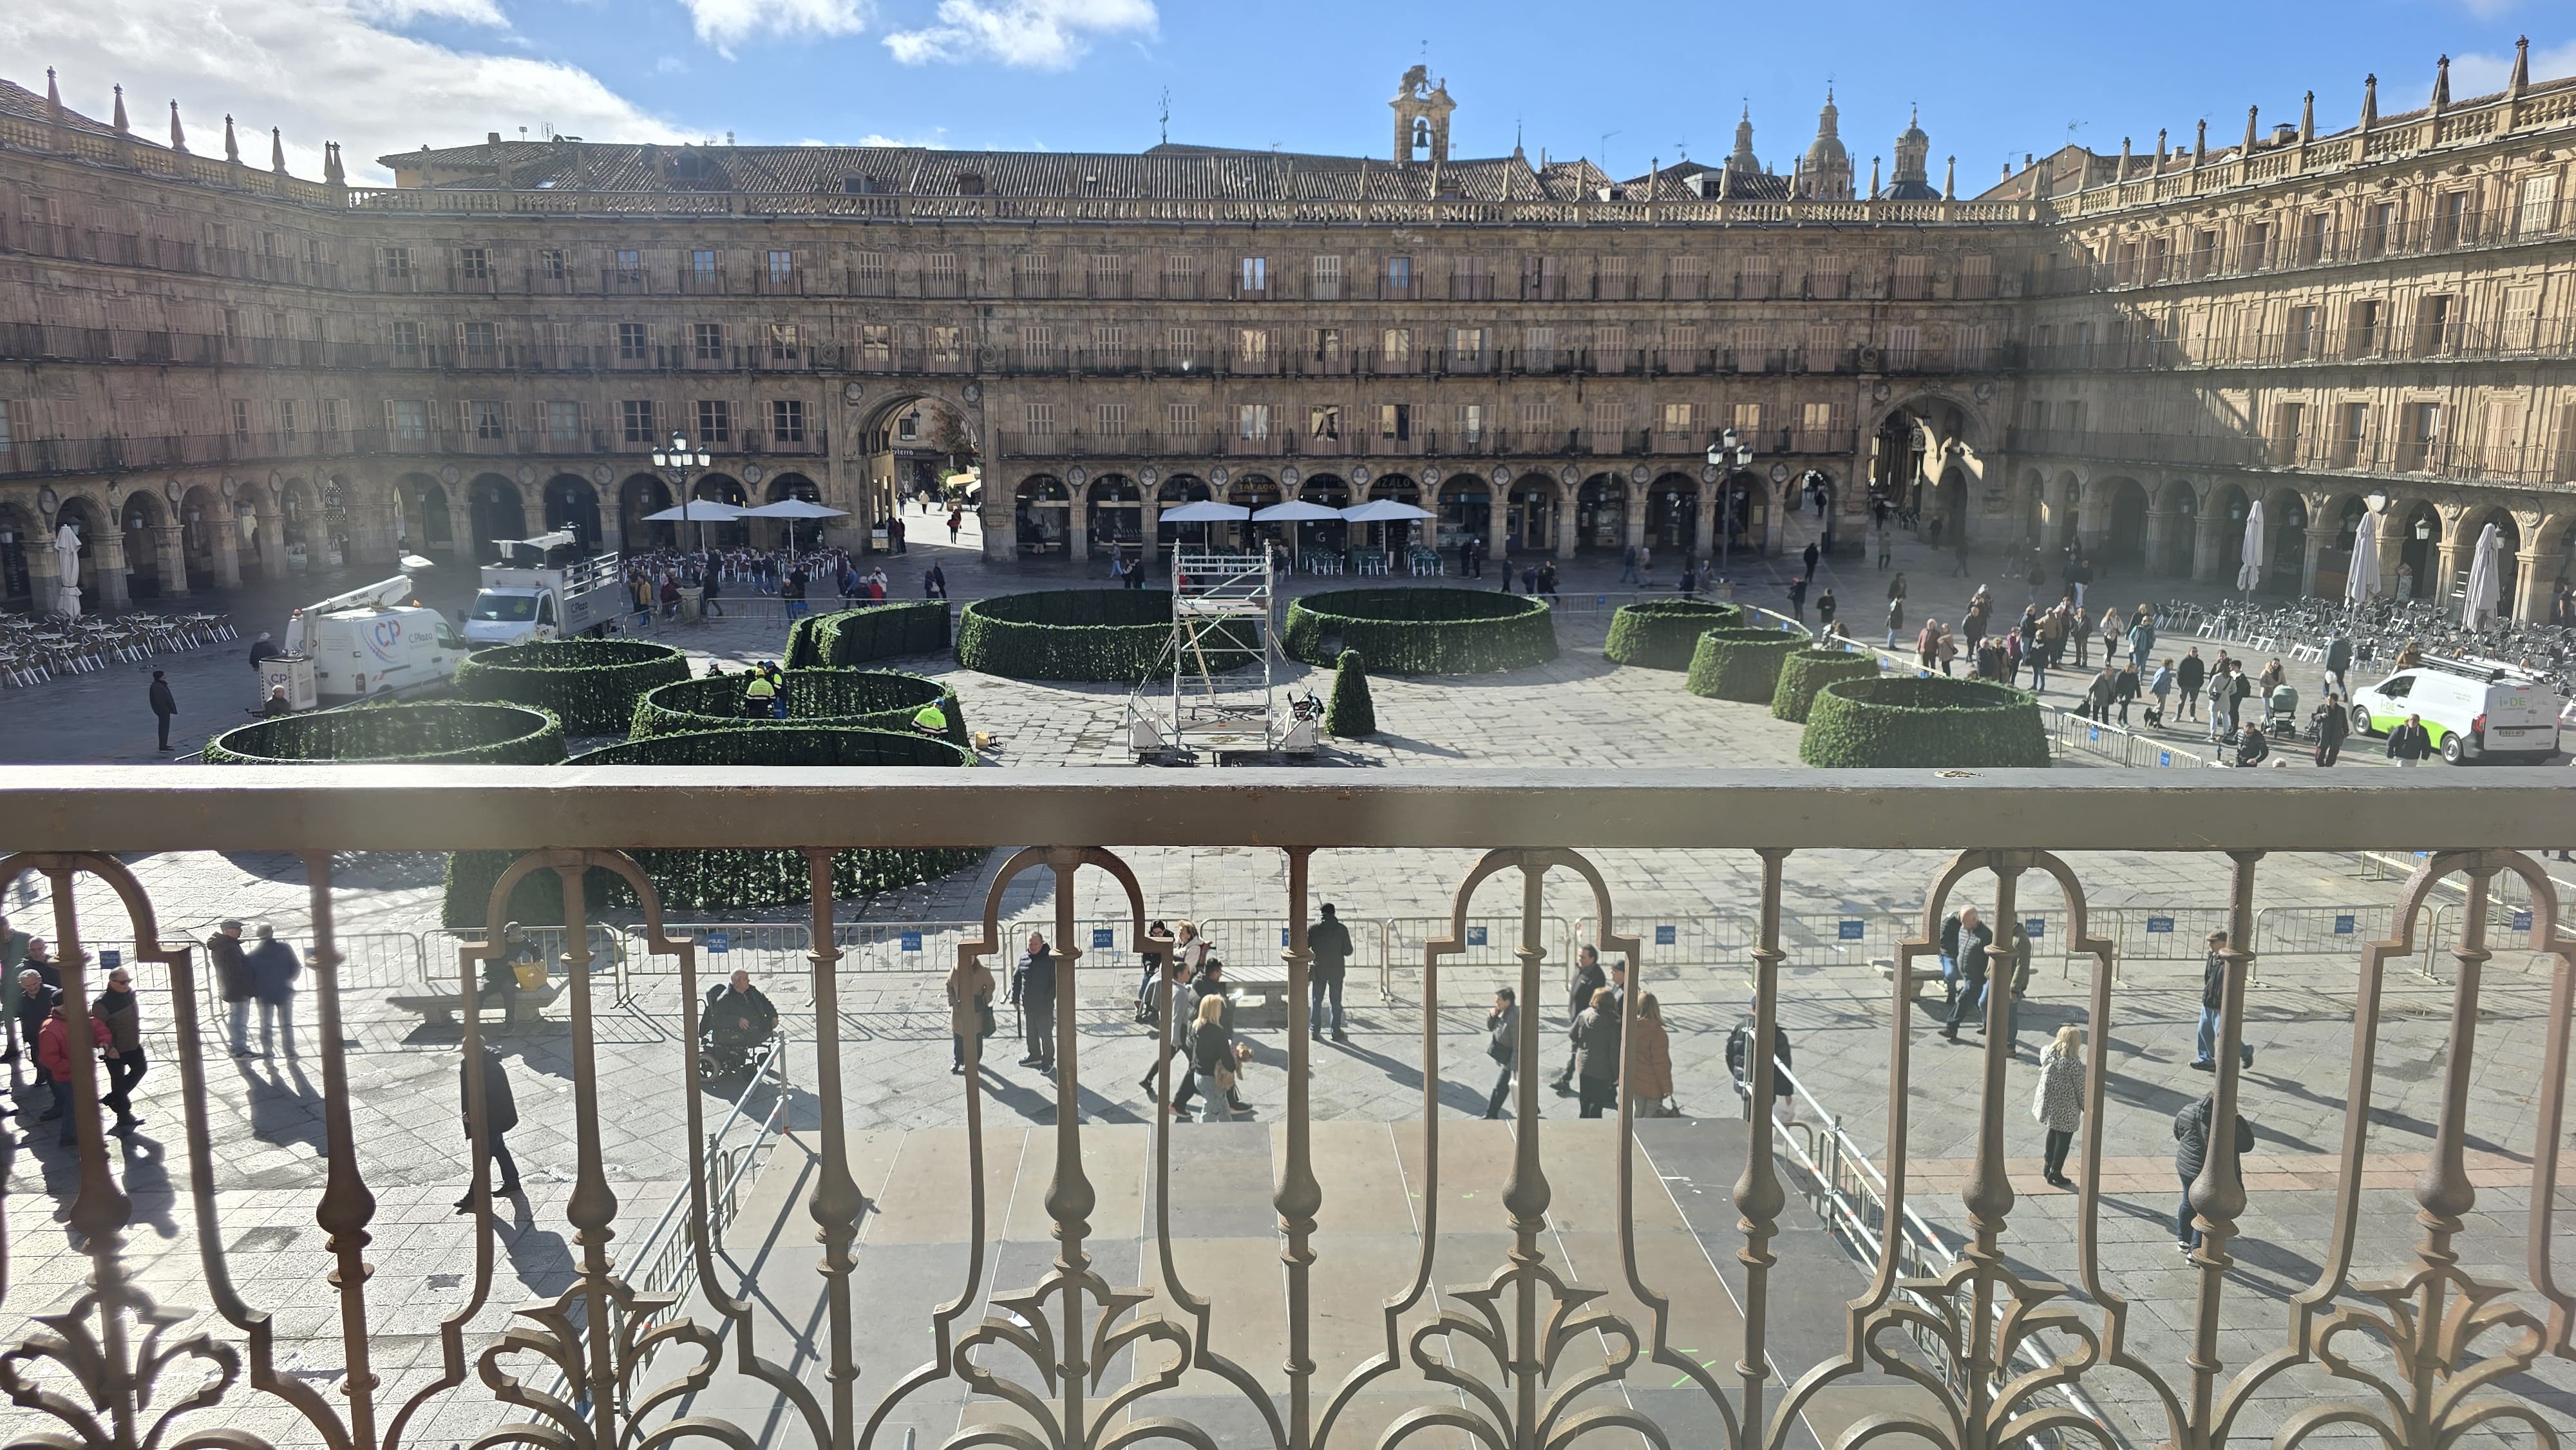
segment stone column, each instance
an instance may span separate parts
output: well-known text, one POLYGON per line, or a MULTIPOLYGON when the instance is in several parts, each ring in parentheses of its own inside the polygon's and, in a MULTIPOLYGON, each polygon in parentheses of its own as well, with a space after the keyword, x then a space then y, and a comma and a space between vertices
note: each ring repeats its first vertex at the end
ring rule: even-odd
POLYGON ((84 608, 98 610, 127 608, 131 603, 127 575, 127 563, 121 531, 106 530, 90 544, 92 586, 84 592, 84 608))
POLYGON ((25 562, 28 571, 32 614, 40 617, 53 613, 59 590, 56 557, 50 543, 42 538, 31 538, 24 552, 25 562))
POLYGON ((187 576, 183 525, 172 524, 154 528, 151 532, 161 578, 161 592, 164 599, 185 598, 190 592, 187 576))
POLYGON ((1643 547, 1645 542, 1647 493, 1645 489, 1622 480, 1621 485, 1626 496, 1625 517, 1625 541, 1628 548, 1643 547))
POLYGON ((286 546, 284 535, 282 505, 270 504, 258 517, 260 560, 263 575, 271 581, 287 578, 286 546))
POLYGON ((2446 605, 2453 582, 2466 567, 2474 545, 2474 537, 2466 545, 2454 543, 2451 537, 2451 522, 2446 519, 2443 524, 2444 533, 2436 552, 2436 578, 2432 581, 2418 580, 2418 598, 2427 598, 2446 605))
POLYGON ((2150 508, 2146 516, 2145 567, 2150 576, 2168 577, 2174 573, 2174 558, 2181 535, 2178 525, 2183 517, 2179 510, 2150 508))
POLYGON ((2302 598, 2315 597, 2318 591, 2317 577, 2321 556, 2331 539, 2330 532, 2311 526, 2305 534, 2298 596, 2302 598))
MULTIPOLYGON (((2403 548, 2406 541, 2405 528, 2398 505, 2393 500, 2390 508, 2378 517, 2378 598, 2394 597, 2399 568, 2403 561, 2403 548)), ((2420 598, 2422 581, 2418 581, 2420 598)))
MULTIPOLYGON (((473 536, 471 503, 458 486, 445 489, 450 526, 451 557, 458 562, 471 562, 479 557, 477 542, 473 536)), ((695 523, 679 527, 679 543, 682 548, 693 547, 700 528, 695 523)))
POLYGON ((1142 489, 1142 502, 1139 512, 1142 559, 1149 563, 1160 563, 1163 551, 1159 539, 1159 477, 1156 486, 1142 489))
POLYGON ((1555 557, 1563 561, 1570 561, 1576 557, 1578 543, 1577 524, 1577 499, 1580 483, 1561 488, 1558 494, 1553 532, 1555 557))
POLYGON ((1696 498, 1694 513, 1695 545, 1693 554, 1714 557, 1718 549, 1717 533, 1718 493, 1723 484, 1709 484, 1704 482, 1696 498))
POLYGON ((1068 486, 1069 500, 1066 508, 1067 528, 1067 558, 1075 562, 1084 562, 1090 558, 1089 548, 1090 526, 1088 503, 1083 489, 1068 486))
POLYGON ((2193 580, 2204 583, 2223 582, 2232 584, 2239 562, 2232 557, 2222 557, 2227 543, 2229 522, 2222 511, 2213 507, 2204 511, 2197 519, 2193 580))
POLYGON ((2508 602, 2514 618, 2527 622, 2546 622, 2557 581, 2557 576, 2544 572, 2551 561, 2533 548, 2516 554, 2517 570, 2514 597, 2508 602))
POLYGON ((242 583, 239 562, 237 517, 229 502, 219 500, 208 508, 203 523, 208 529, 211 542, 214 580, 218 589, 238 589, 242 583))

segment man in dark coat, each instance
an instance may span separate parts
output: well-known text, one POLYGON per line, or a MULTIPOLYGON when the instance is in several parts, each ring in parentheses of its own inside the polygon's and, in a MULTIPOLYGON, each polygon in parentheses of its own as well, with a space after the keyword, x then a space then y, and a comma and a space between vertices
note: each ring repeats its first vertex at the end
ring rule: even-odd
MULTIPOLYGON (((2214 1093, 2191 1103, 2177 1114, 2172 1128, 2177 1142, 2175 1165, 2183 1192, 2176 1219, 2177 1250, 2187 1254, 2196 1249, 2201 1239, 2190 1200, 2190 1189, 2203 1170, 2208 1155, 2211 1124, 2215 1109, 2214 1093)), ((2241 1188, 2242 1156, 2255 1146, 2255 1132, 2240 1114, 2236 1117, 2233 1131, 2237 1185, 2241 1188)))
POLYGON ((40 972, 31 967, 21 969, 16 978, 16 1019, 19 1036, 28 1045, 28 1055, 35 1067, 34 1084, 41 1088, 50 1082, 50 1072, 33 1050, 38 1036, 54 1008, 61 1000, 60 988, 47 983, 40 972))
MULTIPOLYGON (((1959 987, 1951 1002, 1947 1020, 1941 1034, 1947 1040, 1957 1042, 1959 1027, 1963 1017, 1982 1008, 1987 983, 1989 949, 1993 940, 1992 929, 1979 921, 1975 909, 1969 906, 1958 913, 1955 943, 1955 957, 1959 978, 1959 987)), ((1977 1030, 1985 1030, 1981 1019, 1977 1030)))
POLYGON ((1337 1041, 1347 1041, 1343 1008, 1343 991, 1347 962, 1354 949, 1348 928, 1338 919, 1334 904, 1323 904, 1320 919, 1309 927, 1306 940, 1312 960, 1310 970, 1310 1036, 1320 1042, 1327 1030, 1328 1010, 1331 1036, 1337 1041))
MULTIPOLYGON (((1574 979, 1569 989, 1568 1004, 1569 1022, 1590 1007, 1594 992, 1607 984, 1607 977, 1600 965, 1596 948, 1588 943, 1578 949, 1574 979)), ((1578 1044, 1570 1047, 1565 1067, 1554 1079, 1553 1086, 1560 1095, 1575 1095, 1572 1083, 1577 1067, 1580 1048, 1578 1044)))
POLYGON ((106 1036, 95 1044, 104 1054, 103 1068, 108 1084, 99 1104, 117 1115, 110 1131, 126 1132, 142 1121, 132 1110, 131 1094, 148 1067, 140 1032, 139 1007, 128 969, 120 965, 110 971, 107 986, 92 1003, 92 1017, 107 1028, 106 1036))
POLYGON ((2350 719, 2340 696, 2330 693, 2315 714, 2314 721, 2317 732, 2317 744, 2315 748, 2315 764, 2320 767, 2331 767, 2337 763, 2341 746, 2349 733, 2350 719))
POLYGON ((2199 717, 2199 698, 2207 673, 2207 666, 2198 653, 2196 646, 2192 646, 2176 667, 2176 685, 2181 697, 2180 719, 2195 719, 2199 717))
POLYGON ((252 974, 240 940, 244 924, 237 919, 225 919, 207 942, 207 954, 223 999, 228 1005, 232 1055, 239 1057, 248 1057, 247 1036, 250 1006, 253 997, 252 974))
POLYGON ((263 1042, 262 1057, 273 1057, 277 1036, 284 1036, 287 1056, 297 1056, 293 1033, 292 1008, 296 977, 302 967, 292 946, 275 938, 273 925, 263 924, 256 929, 256 943, 245 956, 250 969, 253 994, 258 1004, 263 1042))
MULTIPOLYGON (((501 1183, 491 1191, 496 1195, 508 1195, 520 1191, 519 1171, 505 1144, 505 1134, 516 1127, 519 1118, 504 1060, 486 1043, 477 1053, 460 1059, 460 1108, 463 1127, 470 1143, 475 1130, 473 1086, 479 1068, 483 1097, 485 1145, 489 1160, 501 1173, 501 1183)), ((475 1202, 472 1189, 454 1205, 459 1212, 471 1212, 475 1202)), ((482 1177, 482 1163, 473 1166, 478 1184, 482 1177)))
POLYGON ((748 970, 735 970, 728 982, 710 990, 701 1013, 702 1030, 717 1046, 732 1049, 752 1049, 766 1042, 776 1029, 778 1013, 766 995, 753 985, 748 970))
POLYGON ((1028 939, 1027 948, 1013 970, 1009 1002, 1020 1008, 1027 1050, 1019 1065, 1052 1071, 1054 1064, 1055 1014, 1057 981, 1057 964, 1043 934, 1032 932, 1028 939))
POLYGON ((170 752, 170 722, 177 712, 175 700, 164 671, 155 669, 149 689, 149 703, 158 725, 158 751, 170 752))

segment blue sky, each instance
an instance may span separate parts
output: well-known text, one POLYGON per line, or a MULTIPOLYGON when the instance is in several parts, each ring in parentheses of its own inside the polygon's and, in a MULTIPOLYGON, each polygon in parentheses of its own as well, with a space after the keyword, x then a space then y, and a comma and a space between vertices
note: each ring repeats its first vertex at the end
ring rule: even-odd
POLYGON ((40 87, 45 64, 62 66, 67 101, 104 115, 110 83, 125 82, 139 128, 165 125, 166 99, 179 99, 199 150, 219 144, 221 114, 238 111, 246 128, 284 127, 297 170, 323 138, 342 139, 353 164, 389 150, 554 128, 593 139, 894 140, 961 147, 1132 150, 1154 143, 1166 90, 1175 141, 1381 155, 1390 144, 1386 100, 1404 68, 1425 60, 1457 97, 1456 154, 1507 154, 1517 132, 1531 154, 1589 154, 1623 176, 1685 153, 1711 160, 1726 153, 1739 106, 1749 99, 1762 158, 1785 171, 1809 138, 1827 81, 1836 86, 1846 142, 1865 171, 1919 102, 1935 161, 1956 154, 1963 192, 1989 185, 2005 160, 2075 140, 2112 152, 2126 134, 2147 150, 2161 125, 2183 146, 2205 116, 2215 145, 2241 137, 2247 104, 2261 105, 2266 126, 2296 117, 2302 91, 2316 89, 2321 129, 2350 123, 2366 72, 2380 74, 2383 112, 2421 104, 2441 53, 2455 56, 2455 95, 2499 86, 2516 34, 2531 32, 2537 77, 2576 73, 2576 9, 2559 0, 2345 0, 2341 3, 2116 5, 2001 3, 1949 8, 1857 3, 1733 6, 1638 0, 1555 6, 1324 0, 1261 6, 1198 0, 24 0, 0 10, 0 54, 19 59, 9 78, 40 87))

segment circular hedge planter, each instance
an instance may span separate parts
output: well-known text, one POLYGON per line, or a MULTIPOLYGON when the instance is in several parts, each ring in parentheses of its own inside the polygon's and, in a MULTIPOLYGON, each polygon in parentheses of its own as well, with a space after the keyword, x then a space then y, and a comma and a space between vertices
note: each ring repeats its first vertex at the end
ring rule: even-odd
POLYGON ((208 742, 203 756, 208 763, 233 764, 324 763, 553 764, 566 758, 562 723, 545 709, 510 704, 438 701, 386 704, 267 719, 228 730, 208 742))
POLYGON ((1831 682, 1814 696, 1800 745, 1800 758, 1807 765, 1828 768, 1993 768, 2048 767, 2051 763, 2037 700, 2027 693, 2003 684, 1955 677, 1887 676, 1831 682))
POLYGON ((970 743, 961 706, 952 690, 941 681, 909 673, 828 668, 788 669, 783 674, 788 713, 784 721, 747 718, 744 713, 744 690, 749 672, 695 678, 650 689, 636 704, 630 734, 637 739, 691 731, 757 725, 769 728, 818 727, 885 730, 910 734, 913 717, 923 706, 938 703, 950 722, 945 739, 962 748, 970 743))
POLYGON ((1693 695, 1767 705, 1773 699, 1783 659, 1807 645, 1807 637, 1763 627, 1710 628, 1699 635, 1684 688, 1693 695))
POLYGON ((577 735, 622 733, 629 727, 639 696, 657 686, 690 678, 686 655, 675 647, 640 640, 575 638, 543 641, 482 651, 461 662, 454 680, 457 693, 466 699, 509 702, 549 709, 562 719, 566 732, 577 735))
POLYGON ((1378 674, 1472 674, 1524 668, 1553 660, 1558 652, 1549 605, 1532 597, 1474 590, 1388 587, 1333 591, 1304 596, 1290 603, 1282 646, 1290 657, 1321 667, 1335 666, 1343 650, 1357 649, 1378 674))
MULTIPOLYGON (((1000 596, 968 602, 959 613, 956 640, 957 658, 968 669, 1015 679, 1135 683, 1155 668, 1172 633, 1172 598, 1167 592, 1136 590, 1065 590, 1000 596)), ((1250 649, 1253 632, 1246 626, 1241 634, 1241 648, 1250 649)))
POLYGON ((1604 650, 1605 656, 1616 663, 1680 672, 1689 668, 1700 634, 1710 628, 1744 626, 1746 612, 1732 604, 1676 598, 1627 604, 1614 611, 1604 650))
POLYGON ((1874 655, 1827 648, 1809 648, 1792 651, 1782 662, 1771 706, 1774 718, 1801 723, 1807 720, 1814 695, 1826 685, 1840 680, 1871 678, 1880 673, 1880 663, 1874 655))
POLYGON ((929 600, 874 605, 799 618, 791 628, 782 664, 789 669, 857 664, 879 659, 946 652, 950 643, 950 619, 946 600, 929 600))
MULTIPOLYGON (((963 767, 975 764, 973 755, 941 740, 887 731, 775 724, 680 732, 619 743, 576 756, 572 765, 704 765, 886 767, 963 767)), ((629 852, 653 884, 672 920, 707 919, 709 914, 807 901, 812 883, 809 863, 801 851, 748 849, 640 850, 629 852)), ((847 899, 918 884, 976 864, 988 853, 980 849, 901 849, 836 851, 831 867, 833 893, 847 899)), ((493 887, 518 853, 474 850, 452 856, 447 875, 443 920, 452 928, 485 924, 493 887)), ((525 878, 513 893, 505 918, 536 926, 562 924, 561 877, 542 869, 525 878)), ((612 873, 593 869, 584 878, 584 896, 591 907, 637 905, 632 888, 612 873)))

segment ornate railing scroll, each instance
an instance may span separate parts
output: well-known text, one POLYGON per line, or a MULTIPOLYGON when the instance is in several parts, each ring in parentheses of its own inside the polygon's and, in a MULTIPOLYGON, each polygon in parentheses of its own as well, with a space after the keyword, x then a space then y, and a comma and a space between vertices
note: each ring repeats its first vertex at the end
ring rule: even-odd
MULTIPOLYGON (((1170 1176, 1167 1117, 1156 1126, 1155 1179, 1163 1292, 1189 1321, 1140 1312, 1157 1297, 1150 1287, 1113 1287, 1094 1267, 1088 1244, 1097 1195, 1084 1166, 1077 1011, 1076 874, 1086 864, 1108 873, 1126 893, 1135 950, 1155 963, 1166 1032, 1170 1025, 1169 937, 1148 936, 1142 889, 1122 858, 1098 848, 1029 847, 1008 858, 988 889, 979 939, 960 943, 948 986, 961 1033, 968 1131, 969 1241, 966 1279, 959 1295, 933 1313, 934 1357, 890 1389, 873 1411, 855 1443, 872 1448, 890 1416, 923 1388, 947 1379, 1018 1409, 1027 1423, 973 1423, 940 1442, 945 1450, 989 1444, 1020 1450, 1114 1450, 1157 1438, 1219 1450, 1207 1430, 1177 1417, 1144 1416, 1119 1424, 1128 1408, 1178 1384, 1192 1368, 1216 1373, 1264 1414, 1275 1447, 1286 1444, 1276 1409, 1249 1371, 1210 1348, 1210 1305, 1182 1285, 1173 1256, 1167 1201, 1170 1176), (990 1295, 995 1312, 961 1336, 957 1320, 986 1293, 986 1200, 980 1036, 967 1021, 968 1004, 995 985, 983 960, 1004 949, 1001 907, 1011 881, 1042 865, 1053 876, 1056 1012, 1056 1157, 1045 1203, 1059 1248, 1051 1271, 1032 1287, 990 1295), (1119 1354, 1166 1346, 1171 1359, 1096 1398, 1119 1354), (977 1355, 1003 1347, 1016 1352, 1044 1385, 1044 1395, 1007 1377, 977 1355)), ((1169 1103, 1169 1058, 1158 1069, 1162 1102, 1169 1103)))
MULTIPOLYGON (((2096 1250, 2101 1134, 2113 981, 2112 940, 2090 933, 2085 895, 2072 870, 2057 855, 2037 851, 1969 850, 1952 857, 1928 891, 1919 937, 1899 943, 1892 980, 1886 1206, 1870 1289, 1850 1304, 1844 1355, 1813 1367, 1788 1389, 1762 1436, 1768 1450, 1789 1445, 1803 1412, 1823 1389, 1872 1367, 1920 1386, 1934 1397, 1947 1421, 1943 1441, 1966 1450, 2021 1445, 2044 1431, 2086 1437, 2107 1447, 2119 1443, 2082 1409, 2045 1399, 2105 1365, 2130 1372, 2154 1392, 2176 1430, 2183 1424, 2180 1401, 2160 1374, 2125 1348, 2128 1304, 2104 1284, 2096 1250), (2099 1329, 2063 1299, 2069 1286, 2020 1274, 2011 1267, 2001 1241, 2015 1197, 2006 1168, 2007 1044, 2013 1012, 2011 934, 2020 879, 2034 870, 2047 876, 2064 892, 2071 952, 2093 958, 2087 1111, 2092 1119, 2079 1188, 2079 1266, 2084 1290, 2103 1311, 2099 1329), (1996 937, 1986 992, 1976 1157, 1963 1198, 1970 1238, 1944 1272, 1908 1277, 1904 1235, 1916 958, 1939 955, 1940 924, 1962 881, 1980 871, 1993 875, 1996 937), (1912 1333, 1938 1347, 1949 1373, 1936 1372, 1885 1341, 1890 1333, 1912 1333), (2066 1354, 2049 1352, 2058 1335, 2073 1343, 2066 1354)), ((1925 1434, 1925 1426, 1903 1414, 1865 1415, 1844 1435, 1843 1446, 1925 1434)))
POLYGON ((1326 1444, 1338 1418, 1368 1386, 1409 1363, 1424 1380, 1462 1393, 1464 1406, 1420 1406, 1398 1414, 1378 1439, 1384 1450, 1432 1428, 1458 1430, 1485 1446, 1523 1450, 1568 1445, 1595 1431, 1624 1428, 1663 1450, 1672 1444, 1658 1421, 1625 1404, 1581 1405, 1587 1392, 1624 1382, 1640 1360, 1674 1369, 1706 1393, 1733 1444, 1740 1424, 1714 1373, 1668 1344, 1669 1302, 1645 1283, 1638 1268, 1635 1239, 1633 1102, 1629 1084, 1637 1017, 1630 1008, 1644 987, 1641 940, 1607 930, 1616 917, 1607 882, 1588 859, 1568 849, 1490 851, 1472 868, 1454 894, 1448 934, 1424 946, 1423 1004, 1424 1162, 1428 1179, 1421 1193, 1421 1252, 1413 1284, 1384 1305, 1385 1347, 1344 1379, 1317 1425, 1313 1445, 1326 1444), (1602 951, 1624 959, 1630 977, 1622 998, 1615 1171, 1622 1285, 1648 1313, 1645 1333, 1618 1313, 1590 1306, 1609 1291, 1571 1283, 1550 1264, 1540 1242, 1552 1193, 1540 1155, 1539 1041, 1542 968, 1545 958, 1545 877, 1558 868, 1579 876, 1592 889, 1602 951), (1465 949, 1472 898, 1485 880, 1514 869, 1522 875, 1517 1046, 1515 1154, 1502 1196, 1514 1242, 1503 1264, 1481 1283, 1444 1291, 1474 1311, 1446 1309, 1406 1333, 1404 1317, 1430 1295, 1439 1237, 1438 962, 1465 949), (1558 1374, 1565 1353, 1587 1335, 1609 1346, 1603 1365, 1558 1374), (1462 1368, 1454 1351, 1467 1345, 1483 1351, 1503 1383, 1492 1384, 1462 1368))
POLYGON ((2548 1356, 2575 1358, 2576 1294, 2560 1283, 2553 1255, 2566 1117, 2571 1021, 2576 1018, 2576 938, 2560 929, 2557 887, 2539 863, 2517 850, 2435 852, 2409 875, 2394 913, 2394 935, 2363 948, 2333 1236, 2317 1281, 2291 1301, 2287 1344, 2245 1368, 2216 1401, 2207 1443, 2224 1443, 2237 1419, 2266 1384, 2294 1367, 2313 1365, 2369 1391, 2369 1397, 2309 1404, 2288 1416, 2272 1443, 2290 1450, 2330 1427, 2367 1428, 2389 1445, 2452 1445, 2481 1425, 2508 1426, 2537 1445, 2557 1447, 2562 1434, 2528 1402, 2483 1393, 2548 1356), (2534 1129, 2527 1251, 2532 1291, 2547 1304, 2546 1317, 2515 1301, 2521 1286, 2482 1281, 2463 1270, 2454 1242, 2477 1198, 2465 1165, 2471 1071, 2475 1061, 2493 886, 2505 874, 2530 887, 2532 951, 2554 957, 2549 1020, 2534 1129), (2414 1188, 2421 1239, 2403 1277, 2357 1283, 2353 1279, 2386 971, 2417 952, 2415 921, 2437 882, 2464 875, 2468 891, 2452 953, 2456 965, 2440 1112, 2428 1161, 2414 1188), (2373 1342, 2396 1362, 2392 1373, 2337 1345, 2346 1335, 2373 1342))
MULTIPOLYGON (((43 875, 50 888, 71 1072, 69 1113, 78 1153, 78 1187, 64 1219, 93 1266, 88 1286, 65 1310, 36 1317, 42 1329, 0 1354, 0 1392, 63 1425, 73 1438, 45 1437, 43 1444, 133 1445, 183 1437, 180 1418, 225 1404, 248 1359, 248 1387, 289 1403, 331 1450, 349 1450, 348 1428, 318 1388, 277 1372, 271 1317, 244 1301, 232 1280, 216 1214, 212 1139, 192 952, 162 945, 152 904, 132 872, 112 855, 78 852, 0 855, 0 883, 29 870, 43 875), (247 1353, 209 1333, 169 1336, 192 1315, 163 1308, 128 1276, 122 1251, 133 1208, 110 1163, 111 1144, 99 1119, 101 1066, 90 1026, 90 959, 84 941, 73 882, 83 874, 107 884, 127 913, 137 961, 166 967, 184 1092, 191 1195, 205 1289, 216 1313, 244 1336, 247 1353), (193 1368, 202 1371, 197 1385, 163 1384, 193 1368), (57 1373, 78 1386, 77 1396, 56 1387, 57 1373)), ((333 1140, 336 1151, 347 1152, 345 1130, 333 1140)), ((325 1049, 336 1060, 340 1046, 334 1038, 325 1049)))

